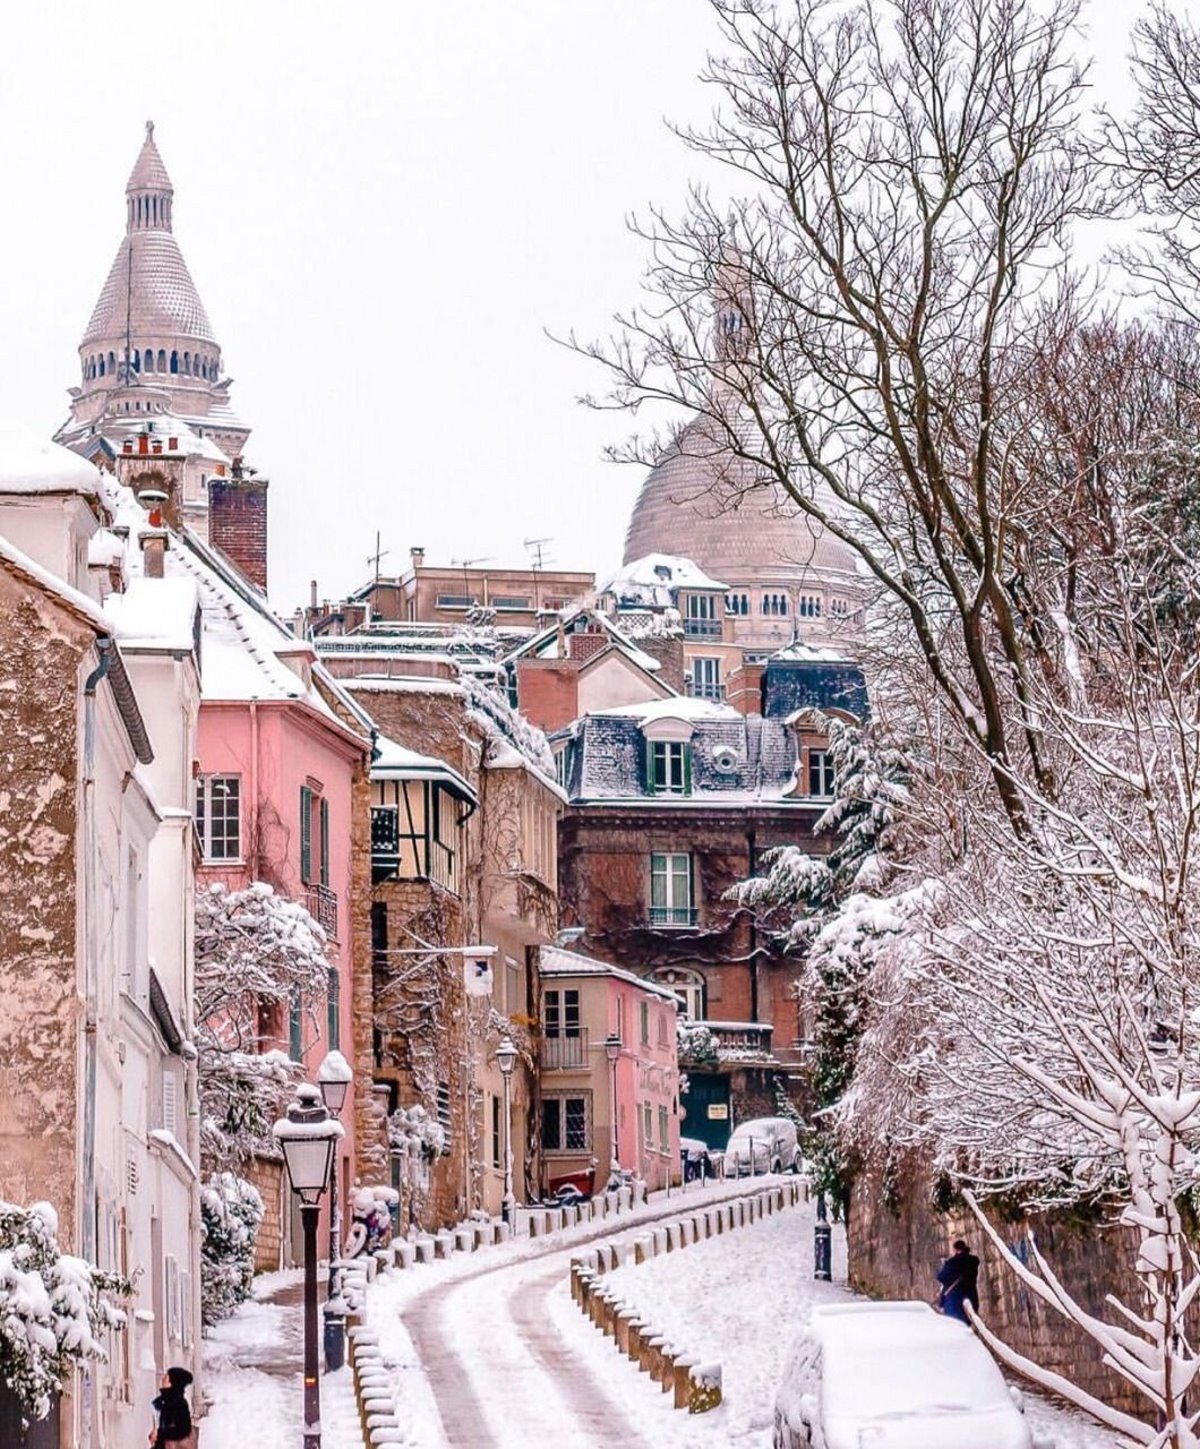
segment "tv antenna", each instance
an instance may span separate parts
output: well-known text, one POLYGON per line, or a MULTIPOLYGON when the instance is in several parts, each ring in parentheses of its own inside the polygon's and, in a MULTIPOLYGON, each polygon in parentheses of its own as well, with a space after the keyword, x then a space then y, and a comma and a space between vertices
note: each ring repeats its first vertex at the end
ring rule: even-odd
POLYGON ((382 558, 389 556, 389 551, 381 550, 381 534, 377 531, 375 542, 376 546, 374 554, 368 557, 367 562, 373 567, 374 582, 378 583, 380 578, 380 565, 382 558))
POLYGON ((533 569, 541 571, 549 560, 544 557, 543 546, 553 542, 552 537, 524 539, 523 545, 530 555, 533 569))

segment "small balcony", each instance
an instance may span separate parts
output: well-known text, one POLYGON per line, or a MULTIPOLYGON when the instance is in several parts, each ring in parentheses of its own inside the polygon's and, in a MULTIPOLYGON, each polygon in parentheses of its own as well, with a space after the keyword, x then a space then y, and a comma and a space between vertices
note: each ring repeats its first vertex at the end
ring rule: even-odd
POLYGON ((324 930, 330 940, 338 940, 338 902, 336 892, 326 886, 318 884, 310 884, 307 889, 307 908, 310 914, 324 930))
POLYGON ((695 1023, 709 1030, 716 1046, 720 1062, 755 1061, 773 1060, 772 1045, 773 1027, 769 1024, 757 1023, 710 1021, 706 1020, 695 1023))
POLYGON ((719 639, 723 637, 723 621, 717 619, 688 617, 683 620, 684 636, 690 638, 719 639))
POLYGON ((697 924, 698 912, 696 908, 691 906, 651 906, 649 912, 649 925, 654 928, 677 929, 693 927, 697 924))
POLYGON ((542 1041, 540 1063, 542 1070, 580 1070, 588 1067, 588 1030, 580 1027, 575 1035, 545 1036, 542 1041))

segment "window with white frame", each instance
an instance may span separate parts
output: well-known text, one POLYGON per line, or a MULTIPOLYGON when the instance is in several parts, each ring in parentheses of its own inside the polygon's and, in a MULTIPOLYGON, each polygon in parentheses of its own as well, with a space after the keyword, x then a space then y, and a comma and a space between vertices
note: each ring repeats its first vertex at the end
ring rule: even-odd
POLYGON ((550 989, 544 992, 543 1007, 544 1034, 548 1037, 579 1037, 581 1024, 580 993, 577 988, 550 989))
POLYGON ((542 1100, 542 1148, 547 1153, 590 1152, 592 1137, 592 1110, 590 1093, 566 1094, 544 1094, 542 1100))
POLYGON ((692 859, 689 853, 653 853, 650 858, 651 871, 650 890, 650 924, 670 926, 689 926, 695 921, 692 886, 692 859))
POLYGON ((665 1152, 669 1149, 669 1115, 666 1105, 659 1105, 658 1110, 659 1140, 660 1151, 665 1152))
POLYGON ((723 693, 720 675, 720 658, 697 657, 692 659, 690 694, 696 698, 720 699, 723 693))
POLYGON ((808 795, 815 798, 833 798, 835 783, 833 761, 830 752, 824 749, 809 749, 808 754, 808 795))
POLYGON ((652 792, 659 793, 686 794, 691 792, 691 747, 688 741, 653 740, 649 742, 648 763, 649 786, 652 792))
POLYGON ((215 774, 200 777, 197 782, 196 805, 196 827, 200 839, 202 856, 206 862, 236 861, 241 857, 241 817, 240 776, 231 774, 215 774))

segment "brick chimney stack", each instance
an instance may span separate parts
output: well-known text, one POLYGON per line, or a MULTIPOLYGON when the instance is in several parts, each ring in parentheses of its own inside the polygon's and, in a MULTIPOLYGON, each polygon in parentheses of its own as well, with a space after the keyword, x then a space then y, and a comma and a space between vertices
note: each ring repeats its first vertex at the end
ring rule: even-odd
POLYGON ((265 591, 267 584, 267 502, 268 480, 257 476, 253 469, 244 469, 241 458, 233 460, 230 478, 213 477, 209 481, 209 541, 233 563, 247 579, 265 591))

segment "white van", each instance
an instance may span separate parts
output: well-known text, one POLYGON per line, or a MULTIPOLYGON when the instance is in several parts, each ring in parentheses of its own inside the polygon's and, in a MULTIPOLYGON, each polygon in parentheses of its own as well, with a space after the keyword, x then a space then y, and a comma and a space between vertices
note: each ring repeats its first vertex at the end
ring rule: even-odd
POLYGON ((785 1117, 768 1117, 745 1121, 736 1127, 726 1147, 724 1157, 726 1175, 736 1177, 770 1172, 799 1171, 803 1162, 802 1153, 798 1143, 796 1123, 785 1117))
POLYGON ((988 1351, 969 1327, 919 1302, 864 1303, 819 1305, 798 1338, 775 1405, 774 1449, 1054 1449, 1052 1444, 1034 1442, 1022 1411, 1020 1391, 1010 1389, 988 1351))

